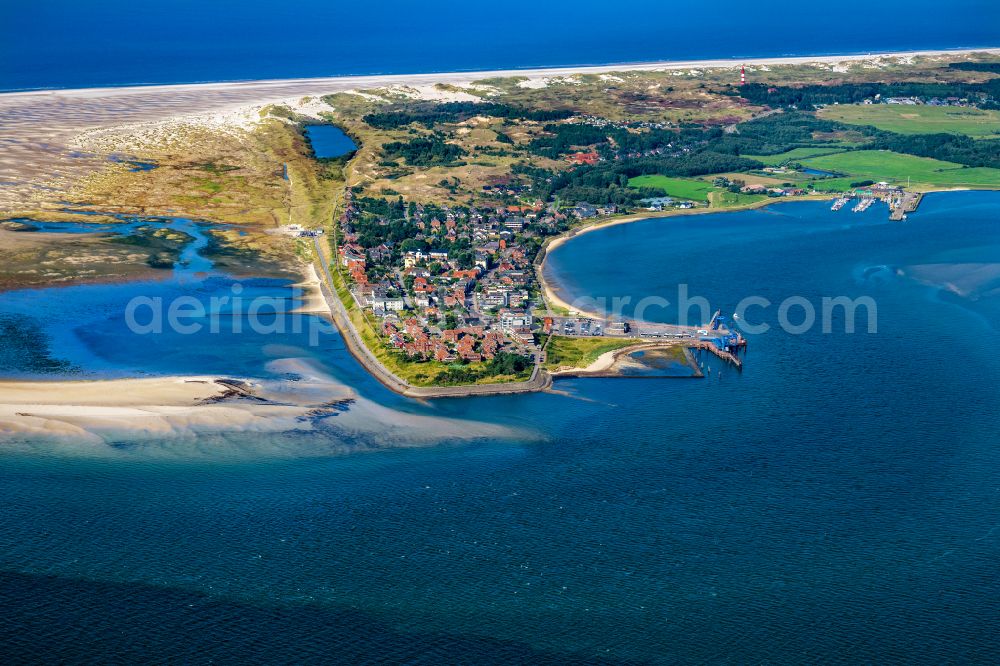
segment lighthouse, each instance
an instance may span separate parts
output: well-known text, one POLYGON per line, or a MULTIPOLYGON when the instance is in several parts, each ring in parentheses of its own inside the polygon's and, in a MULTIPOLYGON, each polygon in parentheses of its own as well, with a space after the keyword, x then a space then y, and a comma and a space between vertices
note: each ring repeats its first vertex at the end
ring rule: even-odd
POLYGON ((746 84, 746 79, 745 66, 741 65, 740 76, 740 85, 742 86, 746 84))

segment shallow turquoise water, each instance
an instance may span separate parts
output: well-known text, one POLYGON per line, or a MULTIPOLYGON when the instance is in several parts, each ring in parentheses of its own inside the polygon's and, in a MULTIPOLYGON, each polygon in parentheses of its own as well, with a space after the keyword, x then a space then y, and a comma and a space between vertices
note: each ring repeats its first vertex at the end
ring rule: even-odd
MULTIPOLYGON (((567 380, 555 387, 567 393, 440 401, 421 407, 391 396, 358 369, 335 339, 310 353, 365 395, 408 409, 540 429, 541 441, 494 441, 327 456, 314 438, 286 436, 273 456, 260 435, 248 455, 231 456, 255 436, 205 439, 194 456, 187 445, 161 443, 174 460, 124 448, 98 458, 68 457, 52 446, 0 457, 0 604, 0 644, 12 657, 100 661, 112 653, 143 660, 246 662, 357 661, 464 662, 728 662, 991 661, 999 646, 992 628, 1000 621, 1000 514, 997 391, 1000 363, 990 345, 1000 321, 995 266, 1000 260, 1000 193, 930 195, 906 224, 889 224, 884 210, 831 213, 828 204, 788 203, 759 211, 643 222, 586 234, 554 252, 549 265, 569 293, 638 297, 675 294, 679 282, 728 312, 745 296, 758 294, 777 304, 788 297, 871 296, 878 302, 878 333, 752 334, 743 374, 717 367, 707 380, 567 380)), ((75 360, 119 369, 143 362, 166 372, 159 347, 143 359, 101 322, 90 322, 71 348, 75 360)), ((233 374, 263 368, 264 341, 231 338, 225 355, 200 342, 176 341, 172 365, 233 363, 233 374)), ((754 322, 777 322, 774 308, 754 311, 754 322)), ((664 307, 655 316, 671 322, 677 311, 664 307)))

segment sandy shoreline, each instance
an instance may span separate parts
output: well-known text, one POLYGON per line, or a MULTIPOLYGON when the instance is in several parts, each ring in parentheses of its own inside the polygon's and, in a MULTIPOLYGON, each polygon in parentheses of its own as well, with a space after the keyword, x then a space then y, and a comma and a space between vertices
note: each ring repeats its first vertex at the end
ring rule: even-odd
MULTIPOLYGON (((682 341, 648 340, 637 340, 634 344, 605 352, 586 367, 582 368, 567 368, 549 372, 554 379, 564 378, 609 377, 626 377, 621 371, 625 362, 630 355, 638 351, 648 351, 680 347, 688 348, 690 343, 682 341)), ((685 352, 685 362, 693 371, 691 377, 697 378, 705 377, 691 357, 689 352, 685 352)))
POLYGON ((260 122, 259 109, 269 104, 285 104, 301 115, 317 118, 324 109, 316 98, 329 94, 376 89, 404 88, 421 100, 473 99, 469 94, 438 88, 438 84, 462 87, 479 80, 498 77, 519 77, 527 80, 529 87, 542 86, 570 75, 633 71, 693 71, 727 68, 814 64, 830 68, 839 63, 869 63, 875 66, 917 57, 961 56, 975 53, 1000 55, 1000 47, 974 49, 926 50, 886 53, 732 59, 688 60, 527 69, 263 80, 238 82, 58 89, 0 93, 0 145, 5 146, 0 158, 0 211, 30 208, 47 202, 53 188, 61 191, 85 175, 105 167, 107 152, 129 152, 133 140, 161 140, 187 124, 224 132, 245 132, 260 122))
MULTIPOLYGON (((198 117, 223 129, 241 130, 248 117, 248 105, 289 102, 305 109, 304 97, 390 86, 432 87, 437 84, 468 84, 489 77, 520 77, 532 79, 590 73, 725 68, 822 63, 830 64, 980 53, 1000 54, 1000 47, 869 54, 676 61, 486 71, 267 80, 257 81, 49 90, 0 93, 0 144, 5 145, 0 165, 0 208, 24 209, 41 189, 40 177, 70 178, 103 162, 101 155, 80 155, 72 144, 82 133, 198 117)), ((199 427, 233 429, 283 426, 302 413, 302 405, 285 408, 259 405, 199 404, 225 391, 211 378, 165 378, 87 382, 0 382, 0 436, 11 433, 82 434, 126 424, 128 428, 148 432, 174 432, 199 427), (259 421, 263 415, 288 417, 266 426, 259 421)), ((547 303, 573 310, 543 277, 546 254, 577 235, 605 227, 652 218, 734 211, 782 202, 768 201, 731 210, 700 209, 629 215, 577 228, 549 242, 535 266, 547 303)), ((300 312, 330 312, 319 289, 320 277, 314 269, 299 286, 306 289, 300 312)))
MULTIPOLYGON (((334 379, 305 357, 272 360, 269 372, 297 376, 296 382, 279 379, 237 379, 203 376, 67 381, 0 381, 0 445, 36 441, 75 442, 87 445, 86 452, 111 453, 107 445, 116 441, 159 442, 194 440, 207 435, 253 433, 277 436, 286 433, 312 433, 334 449, 355 450, 360 446, 418 446, 443 440, 468 440, 482 438, 535 439, 535 433, 498 424, 398 410, 357 394, 354 389, 334 379)), ((247 446, 268 446, 269 439, 246 439, 247 446)))
POLYGON ((148 433, 166 433, 194 424, 208 425, 210 419, 221 426, 235 428, 242 419, 231 409, 221 409, 206 402, 222 398, 228 389, 211 377, 197 376, 93 381, 0 381, 0 437, 31 435, 58 437, 74 436, 89 440, 98 438, 94 431, 109 428, 119 428, 148 433))
POLYGON ((303 280, 290 286, 301 291, 300 303, 292 312, 296 314, 314 314, 329 317, 330 311, 322 294, 320 279, 314 263, 308 263, 303 270, 303 280))
POLYGON ((829 64, 864 61, 882 58, 904 58, 981 53, 1000 53, 1000 47, 941 49, 813 56, 801 56, 730 58, 613 63, 609 64, 529 68, 397 74, 358 75, 193 83, 113 86, 66 89, 59 88, 6 92, 0 92, 0 98, 27 98, 52 95, 75 97, 109 97, 154 92, 221 91, 243 91, 253 89, 263 92, 293 86, 306 86, 319 89, 328 86, 362 88, 425 83, 429 81, 444 83, 469 82, 486 78, 557 76, 573 73, 583 74, 646 70, 706 68, 715 69, 739 66, 788 65, 812 63, 825 63, 829 64))

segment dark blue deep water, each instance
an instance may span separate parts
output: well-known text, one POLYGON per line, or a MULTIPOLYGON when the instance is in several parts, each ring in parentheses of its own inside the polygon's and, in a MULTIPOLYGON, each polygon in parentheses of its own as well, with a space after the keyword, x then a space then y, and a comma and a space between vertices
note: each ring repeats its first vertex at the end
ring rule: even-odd
MULTIPOLYGON (((540 438, 400 448, 330 456, 312 439, 283 441, 279 455, 269 455, 269 434, 205 441, 195 454, 185 445, 68 451, 55 445, 12 450, 0 457, 0 648, 7 661, 226 663, 381 662, 429 663, 777 663, 994 662, 1000 643, 1000 484, 997 331, 1000 303, 1000 193, 952 193, 931 195, 905 224, 889 223, 883 206, 859 215, 818 203, 785 203, 757 211, 640 222, 583 235, 554 252, 548 265, 568 294, 673 298, 680 282, 726 311, 747 295, 760 295, 776 305, 747 312, 748 321, 777 323, 776 306, 787 297, 870 296, 878 303, 877 333, 845 334, 842 316, 827 335, 818 328, 796 336, 777 329, 752 336, 743 374, 715 367, 709 380, 591 379, 560 381, 557 393, 447 401, 419 407, 391 397, 352 362, 335 337, 311 353, 365 396, 413 410, 522 426, 540 438)), ((110 328, 98 337, 99 313, 81 317, 77 343, 52 341, 80 366, 138 364, 124 333, 110 328)), ((175 340, 177 364, 231 363, 233 373, 261 373, 260 341, 210 346, 197 340, 175 340)), ((668 306, 646 313, 669 322, 677 313, 668 306)), ((167 345, 146 352, 153 366, 167 345)))
POLYGON ((357 146, 352 139, 343 132, 340 128, 333 125, 306 125, 305 130, 306 136, 317 158, 335 158, 344 156, 356 150, 357 146))
POLYGON ((655 60, 856 53, 1000 45, 1000 10, 994 0, 954 0, 945 4, 928 0, 843 0, 837 3, 790 3, 770 0, 750 4, 736 0, 634 0, 618 7, 594 0, 538 2, 510 0, 501 4, 438 0, 418 4, 397 0, 363 3, 329 0, 266 2, 262 0, 161 0, 157 2, 39 0, 0 3, 0 90, 324 76, 354 74, 403 73, 617 63, 655 60))

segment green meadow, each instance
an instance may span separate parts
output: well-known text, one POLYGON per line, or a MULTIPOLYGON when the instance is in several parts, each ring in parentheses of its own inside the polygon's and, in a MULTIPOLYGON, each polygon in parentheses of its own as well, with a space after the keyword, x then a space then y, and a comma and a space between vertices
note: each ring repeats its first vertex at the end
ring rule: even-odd
POLYGON ((644 175, 630 178, 629 187, 643 187, 660 188, 666 191, 669 196, 677 198, 698 201, 707 201, 709 193, 715 189, 711 184, 698 180, 668 177, 661 175, 644 175))
POLYGON ((801 160, 803 165, 821 170, 836 172, 867 179, 905 184, 909 181, 912 185, 951 187, 1000 188, 1000 169, 981 167, 973 168, 950 162, 886 151, 865 150, 839 153, 801 160))
POLYGON ((845 192, 852 189, 852 184, 861 180, 869 180, 865 178, 859 178, 854 175, 849 177, 815 179, 811 181, 816 192, 823 192, 838 193, 845 192))
MULTIPOLYGON (((637 340, 629 338, 617 338, 595 337, 590 338, 553 335, 550 340, 546 352, 546 368, 554 370, 563 367, 573 367, 584 368, 594 362, 604 353, 637 344, 637 340)), ((678 347, 682 353, 683 348, 678 347)))
POLYGON ((717 189, 710 198, 711 206, 719 208, 729 208, 749 205, 763 200, 768 199, 768 195, 756 194, 734 193, 724 189, 717 189))
POLYGON ((950 133, 967 135, 975 138, 1000 137, 1000 111, 961 107, 946 107, 919 105, 880 105, 835 105, 826 107, 818 113, 819 117, 848 124, 873 126, 883 130, 906 134, 950 133))
POLYGON ((797 162, 808 158, 835 153, 843 149, 836 147, 818 147, 801 147, 792 149, 785 152, 772 155, 744 155, 745 158, 756 160, 770 166, 780 165, 787 162, 797 162))

